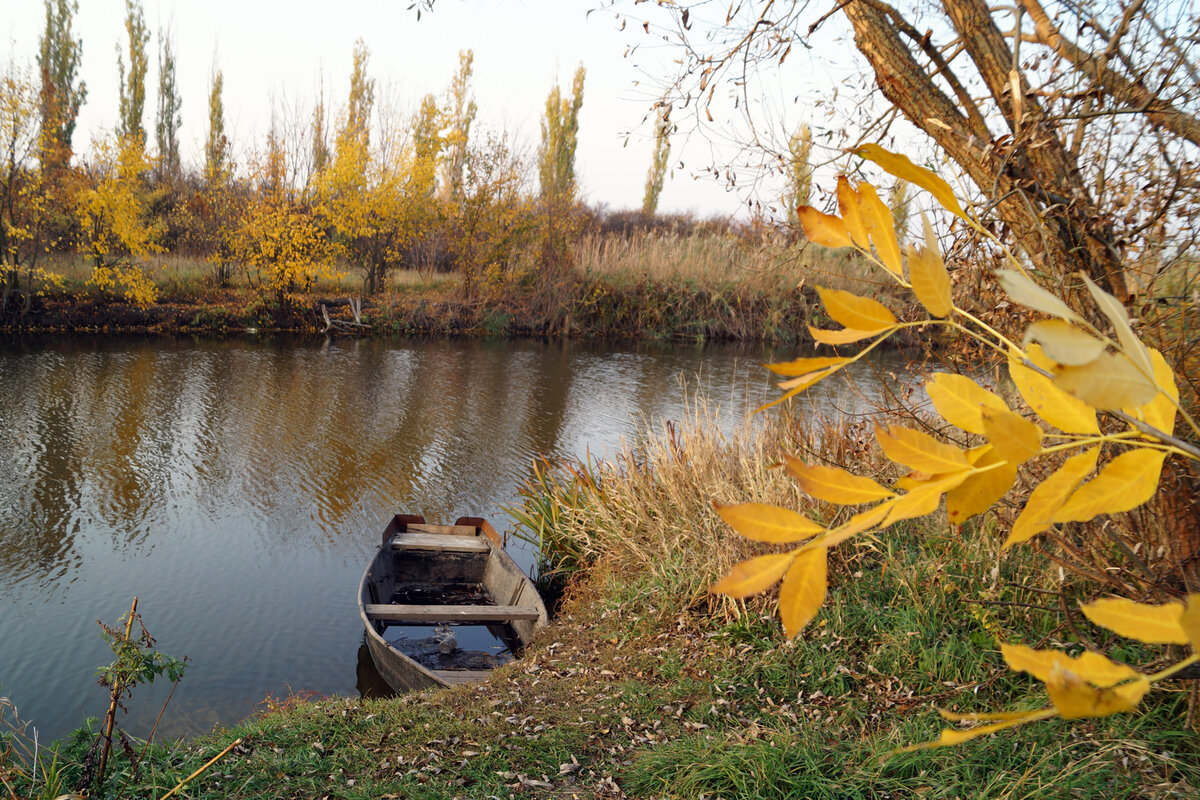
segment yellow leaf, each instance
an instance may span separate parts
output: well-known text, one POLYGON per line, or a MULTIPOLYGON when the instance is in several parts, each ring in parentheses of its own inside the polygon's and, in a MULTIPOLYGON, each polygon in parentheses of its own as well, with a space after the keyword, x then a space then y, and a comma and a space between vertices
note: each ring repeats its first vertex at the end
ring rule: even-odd
POLYGON ((893 327, 889 327, 870 330, 862 330, 849 328, 838 330, 822 330, 808 325, 808 330, 816 342, 824 344, 837 345, 855 342, 893 330, 893 327))
POLYGON ((936 237, 927 218, 922 214, 926 244, 924 250, 919 250, 912 245, 908 245, 910 283, 919 301, 933 316, 941 318, 948 316, 953 308, 952 289, 950 277, 941 257, 936 237))
POLYGON ((1131 329, 1127 312, 1123 305, 1113 296, 1099 287, 1084 272, 1079 273, 1100 309, 1113 325, 1122 349, 1125 353, 1145 376, 1152 376, 1154 372, 1146 346, 1140 341, 1131 329))
POLYGON ((1044 713, 1045 709, 1036 711, 981 712, 958 713, 939 708, 937 710, 940 716, 948 721, 958 722, 965 721, 971 722, 1025 720, 1044 713))
POLYGON ((889 430, 876 425, 875 431, 877 439, 886 456, 894 462, 905 465, 913 469, 934 474, 954 472, 967 469, 970 465, 963 451, 950 445, 939 442, 927 433, 899 426, 892 426, 889 430))
POLYGON ((1101 514, 1112 514, 1130 510, 1144 503, 1152 497, 1156 489, 1166 453, 1162 451, 1143 449, 1136 449, 1120 454, 1105 466, 1095 478, 1075 491, 1053 517, 1053 522, 1085 522, 1101 514))
POLYGON ((1185 606, 1180 618, 1180 625, 1186 636, 1194 654, 1200 654, 1200 594, 1192 593, 1186 599, 1185 606))
POLYGON ((861 200, 858 194, 850 185, 845 175, 839 176, 836 191, 839 208, 848 233, 853 243, 865 251, 869 251, 868 231, 859 209, 861 200))
POLYGON ((1086 683, 1067 669, 1057 668, 1046 683, 1047 693, 1059 715, 1064 719, 1097 718, 1133 710, 1149 690, 1150 682, 1143 677, 1129 683, 1110 688, 1097 688, 1086 683))
POLYGON ((1043 709, 1026 712, 1013 712, 1002 721, 993 724, 980 726, 964 730, 956 729, 943 729, 938 740, 899 748, 891 752, 898 753, 911 752, 945 746, 954 746, 973 739, 1023 724, 1027 722, 1049 718, 1054 715, 1053 710, 1043 709))
POLYGON ((1065 320, 1056 319, 1036 322, 1029 326, 1023 338, 1023 346, 1027 346, 1031 341, 1039 343, 1048 357, 1060 364, 1077 366, 1091 363, 1105 351, 1107 344, 1065 320))
POLYGON ((1124 598, 1102 598, 1091 603, 1081 605, 1082 611, 1090 621, 1121 636, 1152 644, 1189 644, 1189 639, 1181 621, 1184 610, 1184 604, 1178 601, 1162 604, 1143 604, 1124 598))
POLYGON ((982 408, 986 407, 999 411, 1008 411, 1007 405, 999 396, 983 388, 973 380, 965 376, 948 373, 937 373, 924 385, 935 408, 946 421, 968 432, 980 434, 985 433, 982 416, 982 408))
POLYGON ((1153 369, 1154 380, 1160 392, 1148 404, 1126 411, 1136 417, 1140 417, 1143 421, 1167 434, 1173 434, 1177 410, 1175 404, 1178 400, 1179 394, 1174 374, 1161 353, 1154 348, 1147 348, 1153 369))
POLYGON ((800 377, 832 366, 844 364, 852 360, 848 357, 810 357, 806 358, 798 358, 789 362, 763 364, 765 368, 785 377, 800 377))
POLYGON ((985 434, 999 457, 1011 464, 1018 466, 1041 452, 1042 431, 1036 424, 1006 410, 1002 411, 990 408, 983 408, 982 413, 985 434))
MULTIPOLYGON (((1025 366, 1021 361, 1019 353, 1012 352, 1009 359, 1009 373, 1019 392, 1032 409, 1046 422, 1067 433, 1096 434, 1100 432, 1094 409, 1056 386, 1049 378, 1025 366)), ((1052 369, 1054 364, 1045 357, 1039 345, 1031 344, 1027 351, 1030 362, 1046 370, 1052 369)))
POLYGON ((804 540, 824 531, 825 527, 792 510, 776 506, 758 503, 746 503, 734 505, 713 505, 717 512, 725 522, 741 535, 754 540, 771 543, 790 543, 804 540))
POLYGON ((784 578, 780 588, 779 603, 780 616, 787 636, 792 637, 798 634, 813 618, 824 602, 827 589, 827 550, 822 546, 802 551, 796 558, 784 578))
POLYGON ((881 262, 887 270, 897 277, 902 277, 901 253, 895 230, 895 223, 891 211, 879 198, 873 186, 865 181, 860 183, 857 191, 861 201, 859 209, 878 254, 881 262))
POLYGON ((1023 510, 1013 526, 1004 548, 1027 541, 1053 524, 1054 516, 1063 504, 1095 466, 1101 449, 1096 447, 1071 457, 1057 470, 1033 490, 1023 510))
POLYGON ((779 388, 786 390, 792 390, 784 397, 790 396, 798 392, 808 388, 822 380, 840 369, 843 364, 837 364, 831 367, 804 374, 778 383, 779 388))
POLYGON ((1139 370, 1127 356, 1121 353, 1105 352, 1088 364, 1077 366, 1063 366, 1054 370, 1054 385, 1096 409, 1115 410, 1149 403, 1158 395, 1158 389, 1154 382, 1139 370))
POLYGON ((857 155, 876 164, 893 176, 910 182, 930 192, 942 207, 964 220, 969 220, 948 183, 929 170, 912 163, 906 156, 889 152, 877 144, 870 143, 861 146, 855 151, 857 155))
POLYGON ((859 504, 890 498, 895 493, 867 477, 858 476, 838 467, 819 465, 807 465, 803 461, 789 456, 786 460, 788 472, 795 478, 805 492, 815 498, 838 504, 859 504))
POLYGON ((895 501, 892 500, 853 515, 845 524, 829 531, 823 536, 810 542, 806 547, 819 546, 825 548, 830 548, 879 525, 889 514, 895 501))
POLYGON ((836 364, 825 369, 779 383, 780 388, 787 390, 783 395, 776 399, 759 407, 754 413, 758 413, 768 408, 772 407, 809 388, 842 368, 843 364, 836 364))
POLYGON ((1002 288, 1013 302, 1026 307, 1068 320, 1082 322, 1081 317, 1062 300, 1058 297, 1040 286, 1024 273, 1013 270, 997 270, 996 277, 1002 288))
POLYGON ((979 465, 984 456, 991 452, 993 449, 992 445, 986 443, 972 448, 966 451, 966 456, 969 463, 973 466, 979 465))
POLYGON ((959 524, 989 509, 1011 489, 1017 473, 1017 468, 990 449, 974 462, 975 468, 988 467, 992 468, 968 476, 961 485, 948 491, 946 500, 948 520, 952 523, 959 524))
POLYGON ((736 564, 722 580, 710 588, 711 592, 741 599, 762 592, 774 585, 785 573, 795 557, 795 553, 781 553, 761 556, 736 564))
POLYGON ((897 320, 890 310, 877 301, 841 290, 816 287, 825 307, 831 318, 847 328, 866 331, 883 329, 897 325, 897 320))
POLYGON ((802 206, 797 209, 798 216, 808 240, 820 245, 833 248, 852 246, 852 242, 845 223, 842 219, 836 216, 825 214, 810 206, 802 206))
POLYGON ((1005 661, 1012 670, 1026 672, 1044 682, 1049 682, 1056 668, 1069 670, 1075 675, 1099 687, 1110 687, 1128 679, 1141 677, 1139 673, 1128 665, 1112 661, 1101 654, 1086 651, 1076 658, 1057 650, 1035 650, 1026 646, 1001 643, 1001 651, 1005 661))
POLYGON ((892 502, 892 508, 883 524, 884 528, 899 521, 928 515, 937 509, 943 494, 965 482, 970 473, 965 470, 919 484, 892 502))

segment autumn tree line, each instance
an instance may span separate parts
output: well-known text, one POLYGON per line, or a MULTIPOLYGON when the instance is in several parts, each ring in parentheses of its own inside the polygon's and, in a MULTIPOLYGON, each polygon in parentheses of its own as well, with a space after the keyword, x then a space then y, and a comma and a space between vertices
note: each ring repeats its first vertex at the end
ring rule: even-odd
MULTIPOLYGON (((569 87, 554 86, 548 94, 537 153, 526 155, 506 132, 480 129, 472 89, 473 53, 463 50, 448 86, 440 95, 426 94, 413 114, 403 114, 378 102, 368 47, 356 42, 346 104, 336 109, 321 89, 309 120, 273 118, 265 139, 238 163, 226 130, 223 73, 215 63, 211 75, 203 164, 189 166, 179 158, 180 100, 172 35, 161 30, 152 38, 139 0, 126 0, 125 41, 117 48, 120 93, 118 125, 84 153, 76 135, 76 119, 88 93, 79 73, 83 42, 73 31, 78 2, 45 0, 45 23, 35 69, 9 64, 0 82, 0 132, 4 160, 0 172, 0 264, 5 304, 56 277, 46 267, 48 254, 80 254, 91 263, 91 288, 145 306, 156 299, 156 286, 146 270, 156 254, 176 254, 208 263, 216 286, 227 287, 237 273, 269 300, 282 306, 290 292, 312 287, 318 279, 358 271, 365 295, 380 292, 393 270, 457 271, 465 298, 474 298, 486 283, 559 281, 571 269, 570 245, 583 219, 574 166, 586 71, 580 64, 569 87), (147 74, 151 57, 157 58, 158 78, 152 114, 147 114, 147 74)), ((659 119, 655 157, 649 171, 643 212, 653 215, 667 167, 669 124, 659 119)))

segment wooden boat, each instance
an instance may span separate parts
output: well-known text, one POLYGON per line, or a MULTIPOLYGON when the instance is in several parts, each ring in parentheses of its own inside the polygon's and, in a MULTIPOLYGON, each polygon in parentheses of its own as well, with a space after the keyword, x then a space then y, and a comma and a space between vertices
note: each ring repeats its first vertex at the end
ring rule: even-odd
POLYGON ((448 653, 446 643, 456 655, 472 655, 456 649, 449 625, 485 625, 516 657, 536 632, 547 624, 547 611, 535 585, 504 551, 496 531, 484 519, 463 517, 450 526, 427 524, 421 516, 397 514, 384 530, 381 544, 364 573, 357 602, 365 630, 367 648, 381 677, 398 692, 486 680, 494 660, 481 653, 474 659, 455 658, 448 669, 423 657, 424 663, 383 636, 389 625, 441 626, 442 654, 448 653))

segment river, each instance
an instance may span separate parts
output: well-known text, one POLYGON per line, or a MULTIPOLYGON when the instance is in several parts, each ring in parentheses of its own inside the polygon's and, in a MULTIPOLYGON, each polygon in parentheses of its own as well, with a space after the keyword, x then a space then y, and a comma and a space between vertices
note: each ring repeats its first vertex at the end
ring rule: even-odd
MULTIPOLYGON (((502 507, 514 504, 534 457, 604 457, 646 425, 685 418, 687 398, 702 397, 718 409, 721 426, 741 425, 755 406, 778 394, 760 361, 794 354, 728 346, 619 345, 571 342, 383 339, 337 341, 0 338, 0 689, 46 742, 105 712, 107 695, 95 682, 95 668, 112 660, 94 620, 116 623, 136 594, 146 626, 166 654, 190 657, 190 666, 158 729, 159 737, 197 734, 251 715, 264 699, 296 692, 355 694, 360 625, 355 606, 356 585, 385 521, 396 511, 421 513, 432 521, 451 521, 459 515, 487 516, 501 529, 512 526, 502 507)), ((877 382, 872 367, 855 370, 855 392, 840 382, 816 388, 811 401, 816 410, 835 413, 860 408, 877 382)), ((133 734, 146 735, 160 707, 167 687, 140 689, 120 723, 133 734)), ((534 554, 517 546, 517 560, 530 568, 534 554)))

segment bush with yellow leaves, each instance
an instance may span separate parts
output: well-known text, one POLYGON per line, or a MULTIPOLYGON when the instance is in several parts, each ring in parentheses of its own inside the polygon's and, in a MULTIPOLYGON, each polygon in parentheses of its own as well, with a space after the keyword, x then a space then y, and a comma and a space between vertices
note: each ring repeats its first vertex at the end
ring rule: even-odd
POLYGON ((133 304, 146 308, 157 298, 157 288, 134 259, 162 251, 158 241, 162 224, 150 222, 145 200, 146 190, 145 178, 153 165, 147 156, 141 135, 106 139, 96 144, 96 157, 92 169, 92 184, 79 193, 76 203, 76 213, 81 229, 82 242, 93 261, 93 273, 89 283, 103 292, 117 293, 133 304))

